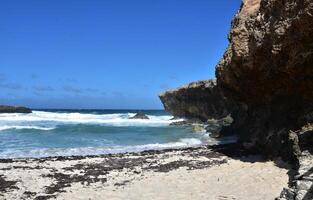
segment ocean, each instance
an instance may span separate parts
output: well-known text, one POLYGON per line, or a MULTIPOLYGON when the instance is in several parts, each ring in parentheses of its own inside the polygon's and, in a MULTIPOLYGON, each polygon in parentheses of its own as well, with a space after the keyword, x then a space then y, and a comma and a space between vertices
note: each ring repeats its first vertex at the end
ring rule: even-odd
POLYGON ((155 149, 176 148, 196 146, 203 144, 215 144, 219 142, 209 137, 209 133, 194 133, 191 128, 171 126, 169 124, 176 120, 171 120, 173 116, 162 110, 144 110, 150 120, 138 119, 129 119, 129 117, 134 116, 137 111, 131 110, 34 110, 31 114, 0 114, 0 158, 42 157, 55 156, 90 155, 131 152, 155 149))

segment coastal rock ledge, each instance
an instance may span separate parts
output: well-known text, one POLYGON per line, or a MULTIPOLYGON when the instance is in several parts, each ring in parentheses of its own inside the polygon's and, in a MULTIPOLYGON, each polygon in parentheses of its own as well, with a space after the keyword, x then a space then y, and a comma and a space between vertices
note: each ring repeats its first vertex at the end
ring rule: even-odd
POLYGON ((205 80, 203 81, 196 81, 173 90, 169 90, 162 93, 159 96, 165 108, 165 110, 171 113, 176 117, 184 117, 200 119, 202 121, 206 121, 211 118, 222 118, 228 115, 229 113, 227 109, 226 102, 224 98, 221 94, 219 89, 217 88, 215 80, 205 80))
POLYGON ((223 111, 220 106, 220 102, 226 106, 234 121, 231 126, 233 132, 237 134, 240 142, 247 149, 270 156, 281 156, 286 160, 290 160, 303 176, 297 177, 292 190, 284 190, 280 199, 312 199, 313 184, 311 175, 313 166, 312 161, 313 156, 307 155, 313 152, 313 30, 313 0, 244 0, 231 25, 231 30, 228 36, 229 40, 229 45, 216 68, 216 75, 217 83, 209 87, 201 86, 201 82, 197 84, 193 83, 189 86, 166 92, 160 96, 166 110, 177 116, 188 118, 197 117, 204 121, 211 117, 219 118, 223 111), (306 162, 302 162, 305 154, 306 162), (301 134, 305 128, 305 134, 301 134))
POLYGON ((14 106, 0 105, 0 113, 32 113, 32 110, 30 108, 18 106, 14 106))

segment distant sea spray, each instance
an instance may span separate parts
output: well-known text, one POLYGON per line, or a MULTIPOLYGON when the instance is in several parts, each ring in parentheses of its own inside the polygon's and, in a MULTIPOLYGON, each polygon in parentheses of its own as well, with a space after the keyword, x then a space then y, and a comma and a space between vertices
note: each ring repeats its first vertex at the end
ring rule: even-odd
MULTIPOLYGON (((78 112, 69 113, 57 112, 33 111, 33 113, 27 114, 14 113, 12 114, 0 114, 0 124, 4 126, 0 126, 0 130, 3 130, 4 127, 11 128, 4 122, 9 122, 21 123, 21 124, 29 122, 35 123, 38 122, 49 122, 73 124, 73 123, 88 124, 95 124, 111 126, 164 126, 169 124, 174 121, 169 121, 173 116, 165 115, 161 116, 147 115, 151 120, 133 119, 128 119, 136 114, 134 113, 125 113, 103 114, 80 113, 78 112)), ((32 128, 36 129, 36 125, 28 128, 32 128)), ((46 126, 41 128, 47 128, 46 126)))

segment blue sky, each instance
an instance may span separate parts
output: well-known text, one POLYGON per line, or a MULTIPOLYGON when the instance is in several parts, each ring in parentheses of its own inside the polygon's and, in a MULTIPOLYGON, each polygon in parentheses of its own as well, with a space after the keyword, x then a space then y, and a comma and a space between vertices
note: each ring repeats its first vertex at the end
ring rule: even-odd
POLYGON ((35 108, 111 108, 158 109, 163 108, 157 96, 160 92, 192 81, 213 78, 215 67, 227 46, 227 34, 230 29, 230 22, 240 5, 240 0, 220 0, 216 1, 206 0, 123 0, 14 0, 6 1, 2 0, 0 10, 0 104, 24 105, 35 108))

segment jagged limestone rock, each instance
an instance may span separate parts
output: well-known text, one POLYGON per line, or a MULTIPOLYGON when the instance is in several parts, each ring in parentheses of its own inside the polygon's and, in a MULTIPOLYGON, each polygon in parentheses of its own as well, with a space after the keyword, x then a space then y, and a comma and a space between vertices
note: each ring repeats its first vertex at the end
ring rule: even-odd
POLYGON ((178 88, 173 90, 169 90, 159 95, 160 98, 164 106, 165 110, 169 112, 178 117, 197 118, 204 122, 210 118, 221 118, 227 116, 229 113, 227 109, 226 102, 222 95, 220 94, 219 90, 216 86, 216 82, 213 80, 208 80, 206 81, 201 81, 193 82, 187 85, 178 88))

